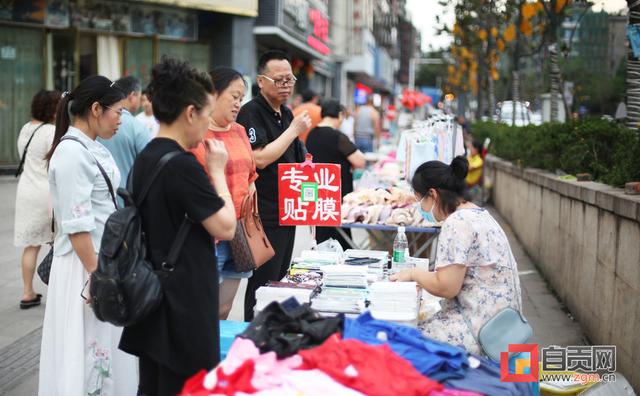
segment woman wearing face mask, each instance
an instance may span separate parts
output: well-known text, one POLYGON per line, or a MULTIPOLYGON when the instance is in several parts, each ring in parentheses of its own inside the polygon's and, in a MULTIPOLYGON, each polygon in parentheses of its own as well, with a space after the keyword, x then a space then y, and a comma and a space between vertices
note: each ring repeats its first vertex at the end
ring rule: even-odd
MULTIPOLYGON (((255 190, 254 181, 258 178, 252 150, 244 127, 235 121, 246 91, 245 81, 240 73, 232 68, 221 67, 209 72, 217 94, 214 107, 205 138, 214 139, 223 143, 229 156, 224 172, 234 205, 236 218, 240 219, 242 201, 255 190)), ((241 279, 250 277, 254 271, 242 272, 236 272, 234 268, 234 260, 232 256, 229 241, 216 241, 216 253, 220 286, 220 297, 219 318, 226 320, 230 311, 241 279)), ((205 167, 205 149, 203 144, 199 144, 197 148, 192 150, 199 162, 205 167)))
POLYGON ((435 273, 417 269, 408 269, 391 276, 392 281, 415 281, 430 294, 444 298, 441 311, 419 325, 424 334, 438 340, 463 347, 472 353, 481 354, 481 349, 476 340, 481 327, 498 312, 507 307, 518 308, 521 304, 521 293, 516 263, 505 233, 488 211, 464 200, 465 178, 468 171, 468 161, 463 157, 455 157, 450 166, 438 161, 425 162, 417 169, 412 179, 412 186, 419 200, 419 208, 427 222, 443 221, 438 243, 435 273))
POLYGON ((106 220, 116 208, 109 184, 118 186, 120 173, 111 154, 96 138, 110 139, 115 133, 120 124, 124 95, 110 80, 102 76, 92 76, 83 80, 72 92, 64 94, 58 105, 52 148, 47 155, 49 183, 56 226, 56 234, 42 334, 38 395, 135 395, 137 384, 135 357, 118 350, 118 342, 122 329, 97 319, 86 301, 91 274, 96 270, 98 253, 106 220))

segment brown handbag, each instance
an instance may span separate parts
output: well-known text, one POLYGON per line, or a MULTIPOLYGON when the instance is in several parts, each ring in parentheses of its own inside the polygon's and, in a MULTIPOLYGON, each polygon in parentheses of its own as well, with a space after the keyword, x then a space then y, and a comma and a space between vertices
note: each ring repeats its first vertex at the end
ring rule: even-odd
POLYGON ((236 272, 246 272, 258 268, 275 256, 275 252, 265 233, 258 211, 257 198, 256 192, 245 197, 241 209, 241 216, 237 223, 234 239, 230 241, 231 252, 234 260, 234 265, 236 272))

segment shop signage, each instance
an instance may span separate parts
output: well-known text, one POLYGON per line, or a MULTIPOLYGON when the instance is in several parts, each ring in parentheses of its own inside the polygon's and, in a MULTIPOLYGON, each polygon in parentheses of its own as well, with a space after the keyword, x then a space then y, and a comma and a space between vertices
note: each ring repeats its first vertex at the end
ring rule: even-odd
POLYGON ((4 46, 0 48, 0 59, 7 60, 12 60, 16 59, 16 48, 12 46, 4 46))
POLYGON ((329 45, 329 19, 327 15, 326 8, 322 6, 322 3, 308 0, 283 0, 283 11, 282 26, 294 36, 303 41, 311 48, 323 55, 327 55, 331 53, 329 45))
POLYGON ((356 83, 355 85, 354 94, 354 103, 357 105, 362 105, 366 104, 367 99, 368 95, 372 94, 373 92, 372 88, 364 84, 360 83, 356 83))
POLYGON ((197 16, 195 12, 190 10, 151 6, 145 4, 109 2, 102 0, 85 0, 84 2, 71 2, 71 13, 72 25, 79 28, 128 33, 141 33, 147 35, 152 35, 156 34, 162 37, 196 40, 198 36, 197 27, 197 16))
POLYGON ((291 17, 293 21, 293 25, 299 30, 304 33, 308 28, 309 22, 307 14, 308 14, 309 6, 307 0, 285 0, 283 6, 284 13, 291 17))
POLYGON ((254 17, 258 15, 258 0, 235 0, 231 1, 225 0, 136 0, 138 1, 176 6, 187 8, 204 10, 239 15, 250 16, 254 17))
POLYGON ((316 9, 311 9, 309 12, 309 19, 311 20, 313 27, 313 32, 307 38, 307 43, 314 49, 324 55, 328 55, 331 51, 327 45, 329 41, 329 21, 327 17, 322 14, 320 10, 316 9))
POLYGON ((42 0, 40 1, 0 1, 0 20, 6 20, 16 22, 42 24, 53 27, 69 27, 69 0, 42 0))
POLYGON ((285 226, 309 225, 320 226, 340 226, 341 222, 341 167, 337 164, 316 164, 311 162, 311 156, 307 153, 307 159, 304 163, 278 164, 279 215, 279 224, 285 226))

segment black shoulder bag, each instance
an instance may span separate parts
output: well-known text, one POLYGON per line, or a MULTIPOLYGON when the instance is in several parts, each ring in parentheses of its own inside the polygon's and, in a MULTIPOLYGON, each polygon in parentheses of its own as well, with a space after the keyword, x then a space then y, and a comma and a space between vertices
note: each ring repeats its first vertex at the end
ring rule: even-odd
POLYGON ((26 158, 27 150, 35 134, 45 123, 43 122, 35 129, 24 148, 20 163, 16 171, 15 176, 16 178, 19 177, 22 172, 23 172, 25 160, 26 158))

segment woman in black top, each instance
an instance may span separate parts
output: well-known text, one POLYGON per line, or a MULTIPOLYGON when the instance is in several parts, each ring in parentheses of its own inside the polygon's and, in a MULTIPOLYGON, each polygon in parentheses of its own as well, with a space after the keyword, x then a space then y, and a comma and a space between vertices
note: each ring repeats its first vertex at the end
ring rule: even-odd
MULTIPOLYGON (((345 114, 345 109, 336 99, 327 99, 323 103, 321 112, 322 120, 308 135, 306 145, 308 152, 313 155, 313 161, 317 163, 332 163, 341 165, 342 197, 353 191, 353 183, 352 168, 365 168, 365 159, 363 153, 339 129, 345 114)), ((316 227, 316 239, 318 243, 330 238, 338 240, 345 249, 351 248, 333 227, 316 227)), ((345 231, 350 237, 350 230, 345 231)))
POLYGON ((227 156, 223 143, 212 140, 205 141, 206 155, 209 177, 193 155, 186 151, 202 141, 212 110, 213 86, 208 75, 191 68, 188 64, 164 57, 153 69, 150 86, 154 113, 160 124, 159 133, 137 157, 132 170, 133 195, 142 188, 159 159, 166 153, 177 151, 182 152, 169 161, 152 185, 146 199, 139 206, 151 260, 158 270, 165 259, 185 215, 193 222, 174 270, 163 279, 164 300, 159 309, 137 324, 125 328, 120 345, 121 349, 139 357, 140 380, 139 395, 174 395, 179 393, 186 379, 202 369, 209 370, 219 362, 218 293, 218 277, 212 239, 228 240, 234 237, 236 218, 224 173, 227 156))

